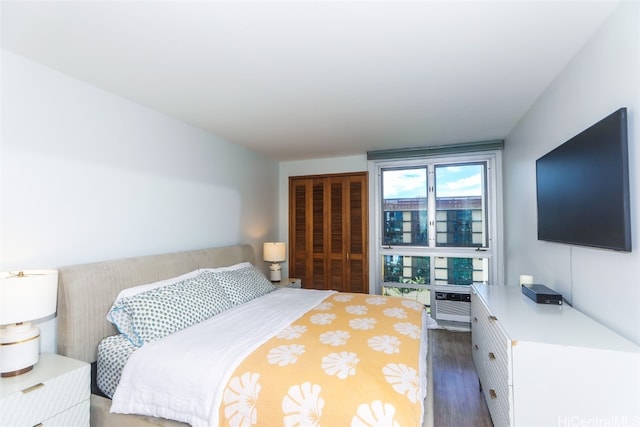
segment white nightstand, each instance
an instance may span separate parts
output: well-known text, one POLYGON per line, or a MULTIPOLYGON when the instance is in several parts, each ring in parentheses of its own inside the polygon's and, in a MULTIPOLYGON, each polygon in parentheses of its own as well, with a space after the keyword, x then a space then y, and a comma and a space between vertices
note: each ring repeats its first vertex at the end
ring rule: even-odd
POLYGON ((0 426, 8 426, 15 427, 24 426, 31 427, 39 424, 64 427, 79 426, 88 427, 90 420, 90 364, 55 354, 40 354, 40 360, 30 372, 14 377, 0 378, 0 426))
POLYGON ((281 281, 279 282, 272 282, 272 284, 279 288, 301 288, 301 279, 297 278, 291 278, 283 277, 281 281))

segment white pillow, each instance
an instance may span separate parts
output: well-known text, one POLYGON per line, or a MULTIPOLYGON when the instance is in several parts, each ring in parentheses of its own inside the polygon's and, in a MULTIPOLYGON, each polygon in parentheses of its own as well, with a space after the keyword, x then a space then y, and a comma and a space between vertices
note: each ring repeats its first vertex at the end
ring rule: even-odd
POLYGON ((190 278, 197 276, 200 272, 198 270, 194 270, 194 271, 175 277, 148 284, 133 287, 124 289, 119 293, 114 302, 114 304, 121 299, 135 295, 152 289, 169 285, 190 278))
POLYGON ((253 265, 249 262, 244 262, 236 264, 230 266, 213 268, 202 268, 197 271, 201 272, 214 272, 233 271, 252 266, 253 265))

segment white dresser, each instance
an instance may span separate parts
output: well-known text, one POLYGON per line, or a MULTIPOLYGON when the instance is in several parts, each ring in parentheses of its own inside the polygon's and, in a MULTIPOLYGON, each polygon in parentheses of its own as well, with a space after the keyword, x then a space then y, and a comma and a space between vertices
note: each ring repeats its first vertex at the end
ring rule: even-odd
POLYGON ((90 364, 54 354, 40 354, 40 360, 31 371, 20 376, 0 379, 0 426, 18 427, 22 426, 31 427, 35 425, 69 427, 88 427, 90 419, 90 364))
POLYGON ((537 304, 522 294, 519 286, 499 286, 473 285, 471 295, 471 319, 473 359, 490 413, 495 426, 545 426, 638 425, 640 421, 640 347, 569 306, 537 304))

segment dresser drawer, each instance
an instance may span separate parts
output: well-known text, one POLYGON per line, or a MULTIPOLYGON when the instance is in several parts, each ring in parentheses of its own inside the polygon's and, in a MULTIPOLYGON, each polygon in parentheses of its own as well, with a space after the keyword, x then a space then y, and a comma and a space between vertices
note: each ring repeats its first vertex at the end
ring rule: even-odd
POLYGON ((487 379, 483 385, 483 390, 487 404, 495 426, 506 426, 510 425, 510 410, 511 388, 509 382, 509 373, 508 360, 505 358, 490 358, 483 355, 486 359, 484 366, 486 370, 486 375, 487 379))
POLYGON ((472 293, 472 310, 471 319, 472 341, 472 354, 485 399, 494 424, 500 426, 510 425, 510 419, 512 395, 511 379, 509 357, 510 341, 500 325, 499 320, 493 316, 480 297, 472 293))
POLYGON ((42 422, 43 427, 58 427, 81 426, 88 427, 90 423, 90 400, 88 399, 71 408, 42 422))
POLYGON ((484 356, 487 350, 487 340, 486 338, 489 326, 484 313, 485 309, 476 295, 472 293, 471 296, 471 327, 472 357, 481 384, 485 383, 487 379, 486 365, 486 359, 484 356))
MULTIPOLYGON (((0 401, 1 425, 15 427, 23 426, 31 427, 40 423, 48 425, 59 416, 65 417, 82 418, 78 413, 89 403, 90 393, 90 365, 70 359, 55 355, 42 355, 40 362, 34 367, 33 371, 14 378, 3 378, 1 383, 2 391, 2 397, 0 401), (63 416, 63 414, 73 408, 75 412, 63 416)), ((88 423, 78 424, 60 421, 57 425, 73 426, 78 425, 88 425, 88 423)), ((90 412, 87 408, 85 418, 90 412)))

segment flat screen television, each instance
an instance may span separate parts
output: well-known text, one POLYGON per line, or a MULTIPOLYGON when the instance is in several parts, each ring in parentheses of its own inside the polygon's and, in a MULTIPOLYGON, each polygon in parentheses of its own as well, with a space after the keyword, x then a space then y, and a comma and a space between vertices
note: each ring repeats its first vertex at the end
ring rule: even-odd
POLYGON ((543 156, 536 161, 538 239, 548 241, 630 252, 631 246, 627 121, 627 108, 621 108, 543 156))

